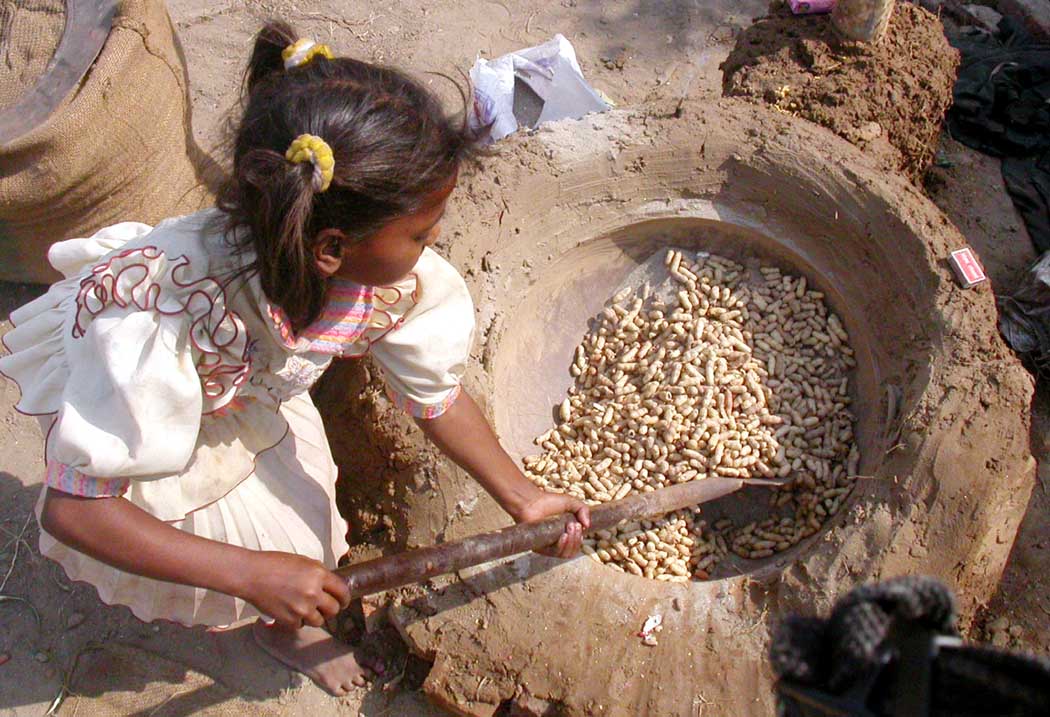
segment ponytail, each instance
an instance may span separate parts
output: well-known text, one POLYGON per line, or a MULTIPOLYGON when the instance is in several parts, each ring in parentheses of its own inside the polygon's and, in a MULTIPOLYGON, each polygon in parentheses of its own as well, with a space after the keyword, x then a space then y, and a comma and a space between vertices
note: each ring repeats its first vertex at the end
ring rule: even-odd
POLYGON ((254 149, 245 153, 237 164, 236 182, 242 189, 241 201, 255 209, 245 215, 247 228, 254 237, 269 237, 267 242, 254 242, 257 255, 256 267, 262 288, 269 298, 283 309, 294 327, 303 327, 312 321, 324 307, 325 279, 316 265, 308 235, 313 213, 314 190, 310 173, 304 173, 301 166, 288 162, 283 155, 266 149, 254 149))
POLYGON ((256 89, 262 81, 276 73, 284 70, 282 52, 297 40, 296 32, 287 22, 274 20, 268 23, 260 30, 256 36, 252 54, 245 74, 243 91, 246 96, 256 89))

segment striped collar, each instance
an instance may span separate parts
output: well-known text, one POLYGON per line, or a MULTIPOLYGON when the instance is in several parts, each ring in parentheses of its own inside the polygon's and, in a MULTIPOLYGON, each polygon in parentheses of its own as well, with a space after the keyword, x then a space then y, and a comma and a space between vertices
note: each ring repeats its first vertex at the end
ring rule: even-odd
POLYGON ((364 354, 370 345, 389 331, 397 328, 403 322, 405 313, 419 300, 420 288, 417 275, 413 273, 393 286, 373 287, 338 278, 330 279, 326 305, 318 319, 296 335, 286 314, 281 308, 267 301, 265 307, 273 328, 285 347, 296 352, 311 352, 336 356, 356 356, 364 354))
POLYGON ((341 354, 344 346, 357 340, 368 327, 374 310, 374 288, 341 279, 334 278, 329 280, 327 302, 320 316, 300 333, 299 338, 310 342, 310 351, 319 353, 337 355, 341 354))

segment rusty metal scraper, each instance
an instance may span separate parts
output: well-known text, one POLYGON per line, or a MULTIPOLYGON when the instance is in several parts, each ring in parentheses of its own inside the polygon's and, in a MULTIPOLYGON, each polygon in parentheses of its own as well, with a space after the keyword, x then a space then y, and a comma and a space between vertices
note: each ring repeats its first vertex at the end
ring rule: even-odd
MULTIPOLYGON (((346 579, 353 599, 428 579, 437 576, 554 544, 573 517, 566 513, 531 523, 523 523, 456 541, 409 551, 338 568, 335 573, 346 579)), ((654 517, 714 500, 734 492, 747 485, 779 486, 785 482, 780 480, 711 477, 634 495, 619 501, 610 502, 591 508, 591 527, 585 532, 590 533, 611 528, 622 522, 654 517)))

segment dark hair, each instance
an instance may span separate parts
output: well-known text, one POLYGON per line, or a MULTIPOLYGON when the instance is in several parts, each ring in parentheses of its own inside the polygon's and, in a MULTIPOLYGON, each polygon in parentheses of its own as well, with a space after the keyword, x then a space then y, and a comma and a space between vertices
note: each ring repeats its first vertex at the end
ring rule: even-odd
POLYGON ((291 25, 271 21, 257 34, 243 89, 243 115, 233 137, 234 171, 219 195, 218 206, 227 214, 226 233, 239 249, 253 249, 257 258, 248 270, 258 273, 265 295, 285 311, 297 332, 318 317, 325 303, 327 285, 312 256, 318 232, 335 227, 352 239, 364 239, 394 219, 421 210, 427 197, 451 181, 464 158, 470 155, 476 144, 464 121, 447 116, 437 98, 416 81, 400 71, 347 58, 328 59, 319 55, 303 66, 284 70, 282 51, 298 39, 291 25), (334 176, 327 192, 315 192, 312 182, 313 166, 309 163, 293 164, 284 158, 289 144, 300 134, 318 135, 330 145, 335 159, 334 176))

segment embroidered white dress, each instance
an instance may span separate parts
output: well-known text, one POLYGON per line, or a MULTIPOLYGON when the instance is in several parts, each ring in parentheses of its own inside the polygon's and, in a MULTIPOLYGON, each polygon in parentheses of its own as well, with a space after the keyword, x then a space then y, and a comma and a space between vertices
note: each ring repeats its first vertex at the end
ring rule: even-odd
MULTIPOLYGON (((336 470, 320 418, 307 392, 334 358, 372 355, 382 369, 391 399, 416 417, 435 418, 455 401, 474 333, 474 308, 465 284, 453 267, 427 248, 408 277, 390 287, 368 287, 346 282, 333 283, 323 316, 296 337, 280 309, 267 300, 256 278, 234 275, 252 257, 236 256, 222 238, 220 213, 208 210, 157 225, 126 223, 105 228, 92 237, 52 245, 48 260, 65 276, 43 296, 10 314, 14 327, 2 338, 9 355, 0 358, 0 373, 18 383, 22 394, 17 410, 39 417, 45 434, 46 485, 75 495, 124 497, 161 520, 189 533, 253 549, 287 551, 314 558, 331 567, 346 550, 346 525, 335 508, 336 470)), ((61 563, 71 578, 94 584, 103 602, 126 605, 142 620, 167 619, 186 624, 224 625, 258 614, 252 605, 220 593, 136 576, 101 563, 40 532, 41 553, 61 563)))

